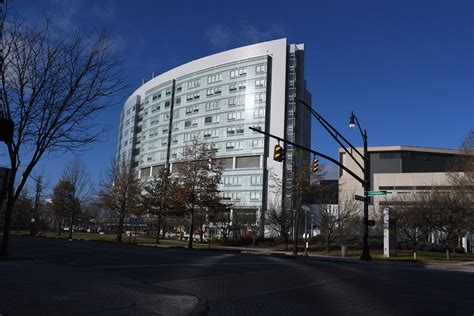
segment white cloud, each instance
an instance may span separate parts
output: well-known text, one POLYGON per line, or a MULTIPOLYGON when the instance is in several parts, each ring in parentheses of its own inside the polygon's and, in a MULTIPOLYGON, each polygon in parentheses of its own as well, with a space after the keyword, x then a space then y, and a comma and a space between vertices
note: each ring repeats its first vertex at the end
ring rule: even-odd
POLYGON ((231 41, 231 30, 221 25, 217 25, 206 31, 205 35, 206 37, 210 42, 213 47, 219 49, 223 49, 228 47, 231 41))

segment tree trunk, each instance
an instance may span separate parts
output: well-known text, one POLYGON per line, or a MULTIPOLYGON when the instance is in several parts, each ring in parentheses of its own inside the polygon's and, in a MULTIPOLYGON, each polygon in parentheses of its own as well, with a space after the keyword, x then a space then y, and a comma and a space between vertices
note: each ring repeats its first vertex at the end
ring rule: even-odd
POLYGON ((156 240, 156 244, 159 244, 160 242, 160 236, 161 220, 161 215, 158 215, 157 229, 156 240))
POLYGON ((293 256, 297 256, 298 252, 298 228, 299 220, 298 222, 299 215, 297 211, 295 212, 294 225, 294 231, 293 236, 294 234, 293 247, 293 256))
POLYGON ((189 231, 188 248, 191 249, 192 249, 193 237, 194 219, 194 204, 191 209, 191 211, 190 216, 191 214, 190 223, 189 231))
POLYGON ((119 220, 117 235, 117 240, 118 242, 122 242, 122 233, 124 221, 125 214, 125 210, 121 210, 121 212, 119 220))
POLYGON ((58 233, 57 236, 61 236, 61 229, 62 223, 62 219, 63 218, 59 219, 58 229, 58 233))
POLYGON ((447 241, 446 243, 446 260, 448 260, 449 262, 450 258, 450 251, 449 246, 447 241))
POLYGON ((285 227, 284 232, 284 238, 285 246, 285 250, 288 251, 289 247, 289 242, 288 227, 285 227))
POLYGON ((326 253, 329 253, 329 228, 326 228, 325 244, 325 247, 326 253))
POLYGON ((75 209, 75 205, 74 200, 72 204, 71 219, 69 233, 69 240, 72 240, 73 234, 74 217, 75 209))
POLYGON ((160 238, 164 239, 165 238, 165 234, 166 232, 167 226, 166 222, 164 222, 163 227, 162 237, 160 238))
POLYGON ((7 202, 5 213, 4 221, 3 234, 1 250, 0 254, 0 258, 7 259, 8 257, 8 246, 10 231, 10 227, 12 215, 13 204, 13 200, 11 197, 11 193, 13 192, 9 192, 7 202))

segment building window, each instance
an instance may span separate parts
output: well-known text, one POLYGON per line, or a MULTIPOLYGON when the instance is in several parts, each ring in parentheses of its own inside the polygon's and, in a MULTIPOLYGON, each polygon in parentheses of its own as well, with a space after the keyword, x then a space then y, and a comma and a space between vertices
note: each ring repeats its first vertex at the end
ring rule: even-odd
POLYGON ((244 132, 244 127, 242 126, 239 126, 235 127, 231 127, 227 128, 227 135, 230 136, 237 134, 240 135, 238 134, 242 135, 244 132))
POLYGON ((206 111, 214 110, 219 109, 220 101, 209 101, 211 102, 206 102, 205 107, 206 111))
POLYGON ((266 85, 266 79, 259 79, 255 80, 255 87, 265 87, 266 85))
POLYGON ((257 93, 256 95, 255 93, 254 99, 256 103, 264 103, 266 100, 266 94, 264 93, 257 93))
POLYGON ((204 133, 203 137, 206 138, 214 137, 218 137, 218 129, 207 129, 209 130, 205 130, 204 133))
MULTIPOLYGON (((251 126, 255 129, 262 131, 262 125, 260 124, 256 125, 251 126)), ((257 133, 259 132, 253 131, 253 133, 257 133)))
POLYGON ((155 105, 151 107, 151 113, 152 113, 156 112, 160 110, 160 106, 159 105, 155 105))
POLYGON ((221 81, 222 79, 222 74, 214 74, 207 77, 207 83, 209 84, 221 81))
POLYGON ((167 125, 166 125, 162 127, 162 134, 164 134, 168 132, 169 130, 167 125))
POLYGON ((185 128, 195 127, 198 126, 198 121, 197 119, 194 119, 190 120, 186 120, 185 123, 185 128))
POLYGON ((176 97, 175 101, 176 99, 176 103, 177 105, 181 104, 181 96, 180 96, 176 97))
POLYGON ((158 115, 153 117, 150 119, 150 126, 154 125, 159 123, 159 117, 158 115))
POLYGON ((265 115, 265 108, 257 108, 259 109, 254 109, 254 116, 255 118, 264 117, 265 115))
POLYGON ((193 106, 191 106, 186 108, 186 115, 188 115, 194 113, 198 113, 199 111, 199 106, 197 105, 193 106))
POLYGON ((178 143, 178 136, 173 136, 172 141, 174 144, 178 143))
POLYGON ((219 121, 219 115, 215 115, 211 116, 206 116, 205 119, 205 124, 207 124, 218 123, 219 121))
POLYGON ((235 69, 230 71, 230 78, 232 79, 247 75, 247 69, 245 68, 238 68, 240 69, 235 69))
POLYGON ((158 128, 154 128, 150 129, 148 133, 149 133, 149 137, 153 137, 158 135, 158 128))
POLYGON ((241 91, 246 89, 246 83, 244 82, 239 82, 241 83, 230 84, 229 87, 229 92, 241 91))
POLYGON ((241 198, 241 193, 239 192, 223 192, 223 194, 222 196, 224 200, 232 200, 239 201, 241 198))
POLYGON ((260 200, 261 198, 261 192, 257 191, 259 192, 250 192, 250 200, 260 200))
POLYGON ((152 97, 152 101, 154 101, 161 98, 161 93, 155 93, 157 94, 153 94, 152 97))
POLYGON ((182 90, 182 84, 178 84, 177 86, 176 84, 176 90, 177 92, 181 92, 182 90))
POLYGON ((180 116, 180 110, 179 109, 174 111, 174 116, 175 118, 179 118, 180 116))
POLYGON ((226 150, 231 150, 240 149, 244 148, 242 146, 242 142, 240 141, 229 141, 231 142, 226 142, 226 150))
POLYGON ((157 142, 155 141, 151 142, 149 142, 148 145, 148 150, 152 150, 157 148, 157 142))
POLYGON ((173 123, 173 131, 178 131, 179 129, 179 123, 173 123))
POLYGON ((238 97, 234 97, 229 99, 228 101, 228 105, 232 107, 233 106, 238 106, 245 105, 245 98, 240 96, 238 97))
POLYGON ((261 65, 257 65, 255 71, 257 73, 264 73, 266 70, 266 64, 259 64, 261 65))
POLYGON ((260 175, 256 176, 251 176, 251 185, 261 185, 262 183, 262 176, 260 175))
POLYGON ((165 95, 168 96, 171 94, 171 88, 167 88, 165 91, 165 95))
POLYGON ((162 138, 161 143, 162 147, 163 146, 167 145, 167 138, 162 138))
POLYGON ((240 186, 241 184, 241 177, 239 176, 225 176, 227 177, 223 177, 223 184, 227 186, 240 186))
POLYGON ((200 87, 200 79, 195 79, 188 82, 188 89, 192 89, 198 87, 200 87))
POLYGON ((252 142, 252 147, 263 147, 263 139, 253 139, 252 142))
POLYGON ((206 92, 206 96, 210 97, 211 96, 216 95, 220 95, 221 93, 221 88, 219 87, 214 87, 216 88, 207 89, 206 92))
POLYGON ((195 100, 200 98, 200 96, 199 92, 195 92, 195 93, 188 94, 186 98, 188 102, 189 101, 195 100))
POLYGON ((238 112, 229 112, 228 115, 228 121, 238 120, 243 119, 243 113, 245 112, 241 111, 236 111, 238 112))

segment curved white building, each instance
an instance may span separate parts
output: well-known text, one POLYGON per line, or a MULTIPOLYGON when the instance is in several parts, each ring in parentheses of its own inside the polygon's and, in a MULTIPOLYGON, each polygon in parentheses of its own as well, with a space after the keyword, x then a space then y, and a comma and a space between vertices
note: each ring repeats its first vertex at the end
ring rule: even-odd
POLYGON ((173 163, 180 155, 185 145, 195 137, 210 143, 218 150, 217 157, 225 163, 222 188, 223 199, 233 204, 234 212, 243 212, 249 215, 254 214, 258 217, 264 214, 267 204, 275 199, 282 199, 291 187, 287 186, 287 192, 276 196, 268 187, 268 176, 270 171, 289 183, 295 160, 289 147, 284 163, 273 161, 273 147, 277 142, 253 131, 249 127, 259 128, 309 147, 311 143, 310 115, 301 105, 297 106, 297 99, 303 99, 310 104, 312 98, 306 90, 304 75, 304 45, 288 45, 286 39, 279 39, 230 50, 192 61, 155 77, 142 85, 128 98, 121 114, 117 153, 119 159, 128 159, 136 170, 139 177, 144 178, 158 174, 158 169, 168 164, 173 172, 173 163))

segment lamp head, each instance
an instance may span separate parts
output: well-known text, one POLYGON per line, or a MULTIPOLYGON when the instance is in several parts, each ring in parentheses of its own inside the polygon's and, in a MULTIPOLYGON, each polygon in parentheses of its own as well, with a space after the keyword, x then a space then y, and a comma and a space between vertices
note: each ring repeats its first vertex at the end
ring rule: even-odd
POLYGON ((355 121, 355 117, 352 111, 351 115, 349 125, 350 128, 354 128, 356 125, 355 121))

